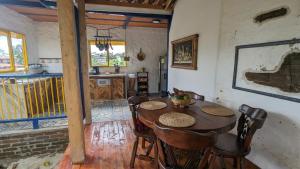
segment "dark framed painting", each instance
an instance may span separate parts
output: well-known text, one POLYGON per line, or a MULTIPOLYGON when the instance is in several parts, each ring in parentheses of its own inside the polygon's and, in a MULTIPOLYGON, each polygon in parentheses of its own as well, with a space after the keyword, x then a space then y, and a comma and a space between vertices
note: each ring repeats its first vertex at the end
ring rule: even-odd
POLYGON ((179 68, 186 69, 197 70, 197 61, 198 45, 198 41, 199 35, 197 34, 193 34, 195 35, 190 36, 180 39, 173 41, 172 42, 172 65, 170 65, 174 68, 179 68))
POLYGON ((291 40, 279 41, 246 45, 236 46, 235 53, 235 61, 232 88, 240 90, 263 95, 291 101, 300 103, 300 39, 293 39, 291 40))

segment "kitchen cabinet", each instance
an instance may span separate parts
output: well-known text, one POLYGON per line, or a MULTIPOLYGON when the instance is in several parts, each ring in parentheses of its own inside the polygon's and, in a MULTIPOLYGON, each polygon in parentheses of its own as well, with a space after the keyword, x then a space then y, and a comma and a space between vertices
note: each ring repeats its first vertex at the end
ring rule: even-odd
POLYGON ((96 75, 90 76, 90 93, 92 101, 111 100, 121 99, 125 98, 125 75, 122 74, 118 75, 113 74, 111 75, 96 75))

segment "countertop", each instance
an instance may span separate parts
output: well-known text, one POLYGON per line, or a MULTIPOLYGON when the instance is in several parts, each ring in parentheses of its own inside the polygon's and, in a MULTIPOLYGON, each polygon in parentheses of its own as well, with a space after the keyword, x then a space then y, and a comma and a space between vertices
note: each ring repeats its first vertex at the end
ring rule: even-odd
POLYGON ((102 74, 94 75, 90 74, 89 77, 93 78, 94 77, 124 77, 128 75, 126 73, 122 73, 114 74, 116 73, 112 73, 110 74, 102 74))

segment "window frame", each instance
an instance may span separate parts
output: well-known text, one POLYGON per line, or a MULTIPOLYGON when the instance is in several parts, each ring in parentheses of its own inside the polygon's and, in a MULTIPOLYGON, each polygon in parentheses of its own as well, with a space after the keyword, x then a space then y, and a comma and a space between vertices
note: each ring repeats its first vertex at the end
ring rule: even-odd
POLYGON ((0 68, 0 73, 11 73, 15 72, 28 71, 28 59, 27 50, 26 37, 23 33, 19 33, 14 31, 10 31, 5 29, 0 28, 0 32, 6 33, 7 35, 7 41, 9 50, 10 64, 10 69, 5 70, 1 70, 0 68), (18 70, 16 69, 13 48, 12 42, 12 38, 11 34, 13 33, 17 35, 20 35, 22 40, 22 50, 24 62, 24 69, 20 69, 18 70))
MULTIPOLYGON (((107 63, 109 63, 105 66, 93 66, 92 63, 92 58, 91 45, 95 45, 95 40, 90 40, 88 41, 89 53, 89 59, 90 67, 94 67, 107 68, 111 68, 115 66, 110 66, 109 51, 110 50, 106 51, 107 55, 106 54, 107 63)), ((112 41, 112 45, 116 45, 116 44, 120 43, 124 44, 125 50, 125 55, 126 53, 126 42, 123 40, 112 40, 111 43, 112 41)), ((129 62, 125 61, 125 66, 119 66, 122 67, 128 67, 128 63, 129 62)))

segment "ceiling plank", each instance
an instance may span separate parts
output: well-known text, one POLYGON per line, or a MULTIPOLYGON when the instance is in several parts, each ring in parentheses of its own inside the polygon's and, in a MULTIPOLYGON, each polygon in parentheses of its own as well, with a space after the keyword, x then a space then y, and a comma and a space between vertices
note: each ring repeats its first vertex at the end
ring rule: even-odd
POLYGON ((88 13, 90 12, 86 13, 86 16, 88 16, 88 18, 100 18, 104 19, 119 20, 126 20, 126 16, 122 15, 114 15, 110 14, 94 13, 88 13))
POLYGON ((118 26, 122 26, 124 25, 124 21, 119 21, 109 20, 93 19, 87 19, 86 22, 87 24, 100 25, 107 25, 118 26))
MULTIPOLYGON (((152 23, 154 19, 155 20, 158 18, 149 18, 137 17, 133 17, 132 16, 131 21, 144 22, 152 23)), ((168 20, 166 19, 157 19, 160 20, 160 23, 167 24, 168 22, 168 20)))
POLYGON ((6 7, 15 11, 22 14, 34 14, 39 15, 37 14, 44 15, 50 15, 57 16, 57 10, 53 9, 42 8, 28 7, 19 6, 13 5, 6 5, 6 7))
POLYGON ((25 15, 27 16, 33 20, 35 21, 42 22, 58 22, 58 17, 56 16, 49 16, 43 15, 45 16, 39 15, 25 15))
POLYGON ((143 27, 158 28, 167 28, 168 26, 168 24, 159 24, 149 23, 135 22, 129 22, 128 25, 130 27, 143 27))

